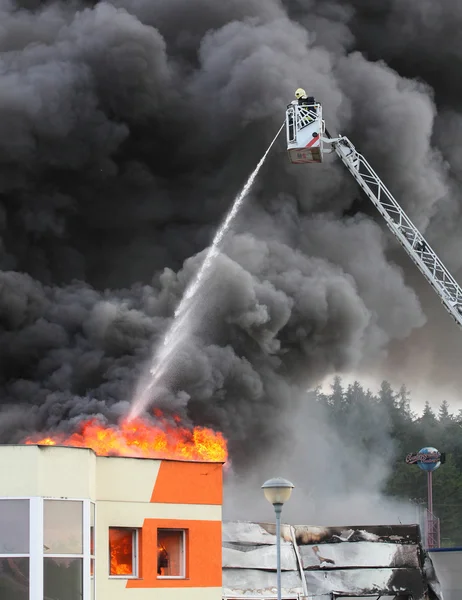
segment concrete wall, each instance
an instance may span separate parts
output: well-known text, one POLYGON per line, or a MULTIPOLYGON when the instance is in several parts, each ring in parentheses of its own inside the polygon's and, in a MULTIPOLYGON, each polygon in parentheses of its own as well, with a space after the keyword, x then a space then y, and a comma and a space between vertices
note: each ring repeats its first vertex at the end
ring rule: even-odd
POLYGON ((0 497, 53 497, 58 498, 95 499, 96 483, 96 465, 97 457, 91 450, 76 448, 59 448, 48 446, 1 446, 0 451, 0 497))
POLYGON ((111 457, 97 457, 91 450, 78 448, 23 446, 2 446, 0 450, 0 498, 23 497, 40 497, 86 499, 96 502, 96 554, 95 575, 97 600, 152 600, 154 588, 156 600, 177 600, 181 589, 181 600, 222 600, 221 536, 222 518, 222 464, 111 457), (139 578, 110 578, 109 573, 109 527, 138 528, 140 541, 140 563, 139 578), (186 530, 186 577, 181 579, 157 579, 157 528, 173 528, 186 530))
POLYGON ((221 537, 222 517, 222 465, 211 464, 162 461, 154 468, 150 461, 136 459, 98 458, 96 568, 97 598, 116 600, 142 600, 151 598, 154 588, 157 600, 171 600, 178 598, 179 588, 183 599, 219 600, 222 596, 221 537), (137 528, 141 530, 141 577, 137 579, 108 578, 109 552, 108 531, 110 526, 137 528), (157 528, 174 528, 187 530, 187 573, 184 579, 166 580, 157 578, 157 528))
POLYGON ((462 548, 452 549, 453 548, 430 550, 430 555, 443 592, 444 600, 462 600, 462 548))

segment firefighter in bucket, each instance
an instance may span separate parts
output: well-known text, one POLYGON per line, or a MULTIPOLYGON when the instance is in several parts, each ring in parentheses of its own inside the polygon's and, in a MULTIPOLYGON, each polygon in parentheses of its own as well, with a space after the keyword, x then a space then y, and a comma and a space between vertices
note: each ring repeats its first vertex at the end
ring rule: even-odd
POLYGON ((308 97, 305 90, 302 88, 298 88, 295 92, 296 101, 293 101, 292 104, 297 104, 300 106, 307 106, 307 114, 302 117, 301 121, 303 126, 307 125, 314 120, 313 116, 308 112, 308 107, 312 107, 312 110, 314 110, 314 106, 317 102, 313 96, 308 97))
POLYGON ((324 124, 322 117, 322 108, 320 103, 316 101, 315 96, 308 96, 306 92, 302 87, 295 90, 295 99, 287 106, 286 119, 287 148, 290 161, 294 164, 313 163, 322 163, 324 124))

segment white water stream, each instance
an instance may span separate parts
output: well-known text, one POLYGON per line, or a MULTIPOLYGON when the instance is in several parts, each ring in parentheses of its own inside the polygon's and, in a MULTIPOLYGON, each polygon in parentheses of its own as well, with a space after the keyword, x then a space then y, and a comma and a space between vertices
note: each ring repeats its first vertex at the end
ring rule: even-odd
POLYGON ((129 415, 129 419, 135 418, 145 411, 155 398, 155 389, 170 369, 179 348, 191 333, 193 324, 197 325, 194 318, 194 309, 199 292, 211 269, 216 258, 220 253, 220 247, 224 238, 250 190, 273 145, 284 127, 284 122, 283 124, 235 200, 225 219, 218 230, 199 270, 188 286, 174 314, 174 318, 170 327, 167 332, 161 345, 153 355, 151 366, 148 372, 142 379, 137 388, 129 415))

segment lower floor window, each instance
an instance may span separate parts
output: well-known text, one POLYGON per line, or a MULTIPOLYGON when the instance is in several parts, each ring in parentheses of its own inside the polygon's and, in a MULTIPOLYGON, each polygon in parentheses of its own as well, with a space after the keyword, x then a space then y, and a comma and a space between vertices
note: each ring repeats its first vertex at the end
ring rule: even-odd
POLYGON ((29 600, 29 558, 20 558, 14 557, 10 558, 4 557, 0 557, 0 600, 29 600))
POLYGON ((185 577, 185 538, 186 532, 182 530, 157 529, 157 549, 158 555, 157 560, 158 570, 157 568, 158 577, 176 577, 180 578, 185 577))
POLYGON ((110 566, 110 576, 121 577, 137 577, 137 561, 138 553, 137 549, 138 541, 137 529, 119 528, 111 528, 109 530, 109 544, 110 566))
POLYGON ((82 558, 66 558, 44 557, 44 570, 43 574, 44 580, 44 598, 56 600, 81 600, 83 596, 83 562, 82 558))

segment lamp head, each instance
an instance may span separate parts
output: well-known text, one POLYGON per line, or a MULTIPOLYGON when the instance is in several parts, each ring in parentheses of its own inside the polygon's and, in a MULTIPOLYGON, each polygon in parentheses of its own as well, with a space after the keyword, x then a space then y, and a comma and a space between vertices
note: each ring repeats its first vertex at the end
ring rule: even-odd
POLYGON ((280 477, 267 480, 262 486, 266 498, 272 505, 279 504, 283 504, 288 501, 291 495, 294 485, 289 481, 280 477))

